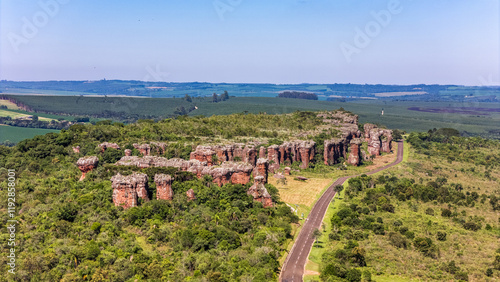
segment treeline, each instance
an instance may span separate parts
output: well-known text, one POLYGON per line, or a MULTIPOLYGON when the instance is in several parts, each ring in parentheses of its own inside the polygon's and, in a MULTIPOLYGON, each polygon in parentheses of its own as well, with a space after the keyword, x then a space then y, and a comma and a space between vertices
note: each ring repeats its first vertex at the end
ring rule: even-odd
POLYGON ((318 96, 314 93, 307 92, 289 91, 286 91, 279 93, 278 97, 281 98, 290 98, 301 99, 314 100, 318 100, 318 96))

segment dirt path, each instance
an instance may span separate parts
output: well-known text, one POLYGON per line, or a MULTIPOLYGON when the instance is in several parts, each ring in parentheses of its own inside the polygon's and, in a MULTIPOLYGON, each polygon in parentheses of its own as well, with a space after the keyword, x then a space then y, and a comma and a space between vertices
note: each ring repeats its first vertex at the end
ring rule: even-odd
MULTIPOLYGON (((359 175, 340 177, 329 187, 315 204, 306 220, 302 229, 299 234, 297 239, 283 265, 279 280, 283 282, 296 282, 303 281, 303 277, 305 270, 305 266, 314 241, 312 234, 315 228, 319 228, 328 208, 329 204, 335 195, 334 187, 337 185, 341 185, 348 179, 359 175)), ((370 175, 392 167, 400 163, 403 159, 403 143, 401 140, 398 144, 398 149, 396 161, 383 167, 365 173, 366 175, 370 175)))

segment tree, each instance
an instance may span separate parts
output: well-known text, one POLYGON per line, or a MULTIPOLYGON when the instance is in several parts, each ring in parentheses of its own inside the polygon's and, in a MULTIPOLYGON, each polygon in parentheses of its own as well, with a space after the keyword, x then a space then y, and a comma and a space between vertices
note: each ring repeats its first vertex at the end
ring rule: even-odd
POLYGON ((337 185, 334 187, 334 191, 337 193, 341 193, 341 190, 342 192, 344 188, 343 185, 337 185))
POLYGON ((226 91, 224 91, 224 92, 221 96, 220 100, 223 101, 228 100, 229 98, 228 92, 226 91))
POLYGON ((320 238, 322 234, 320 230, 316 228, 313 232, 312 236, 314 239, 317 244, 319 238, 320 238))
POLYGON ((186 93, 184 99, 188 102, 192 102, 192 98, 187 94, 186 93))
POLYGON ((213 103, 217 103, 218 101, 218 95, 215 93, 213 93, 212 97, 212 101, 213 103))

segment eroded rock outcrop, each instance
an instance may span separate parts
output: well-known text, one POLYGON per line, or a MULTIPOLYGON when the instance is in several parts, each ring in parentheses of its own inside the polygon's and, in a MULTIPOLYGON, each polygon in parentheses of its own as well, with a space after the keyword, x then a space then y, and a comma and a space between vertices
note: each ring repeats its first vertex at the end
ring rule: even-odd
POLYGON ((77 147, 72 147, 73 152, 76 153, 80 153, 80 146, 75 146, 77 147))
POLYGON ((262 203, 264 207, 272 207, 273 205, 272 199, 270 194, 268 192, 264 185, 263 180, 264 180, 262 176, 256 176, 254 180, 254 184, 251 186, 247 192, 247 194, 252 196, 254 200, 262 203))
POLYGON ((148 144, 140 144, 134 143, 133 146, 136 149, 144 156, 150 156, 151 152, 151 146, 148 144))
POLYGON ((263 177, 263 183, 267 183, 268 181, 269 162, 268 159, 264 158, 259 158, 253 171, 253 173, 254 177, 261 176, 263 177))
POLYGON ((99 161, 97 156, 88 156, 86 157, 79 158, 76 164, 82 173, 82 174, 79 181, 81 181, 86 178, 85 177, 86 173, 90 172, 91 171, 97 167, 99 161))
POLYGON ((186 193, 188 200, 191 201, 196 199, 196 197, 193 189, 189 189, 186 193))
POLYGON ((121 149, 119 145, 116 143, 111 143, 105 142, 100 144, 99 143, 98 147, 101 148, 101 152, 104 152, 107 148, 111 148, 119 150, 121 149))
POLYGON ((222 164, 222 168, 226 168, 232 171, 231 178, 230 180, 232 184, 240 184, 244 185, 250 182, 251 175, 253 170, 253 166, 249 164, 241 162, 226 162, 222 164))
POLYGON ((301 141, 297 144, 297 148, 300 156, 300 160, 302 163, 300 166, 300 168, 304 169, 308 167, 309 166, 309 162, 313 160, 314 159, 315 151, 315 142, 313 141, 301 141))
POLYGON ((327 165, 331 165, 336 164, 340 162, 340 158, 346 158, 347 144, 346 145, 347 140, 344 138, 332 138, 334 139, 326 140, 324 142, 324 164, 327 165))
POLYGON ((156 174, 154 178, 154 181, 156 185, 157 193, 156 191, 156 196, 158 200, 172 200, 173 198, 173 191, 171 186, 172 184, 172 178, 170 175, 162 174, 156 174))
POLYGON ((357 138, 356 138, 350 141, 350 151, 347 163, 355 166, 359 166, 361 163, 361 158, 360 147, 362 143, 361 139, 357 138))
POLYGON ((392 150, 392 142, 393 138, 392 134, 392 130, 384 130, 384 131, 381 137, 381 151, 386 153, 390 153, 392 150))
POLYGON ((129 149, 125 149, 124 152, 125 156, 131 156, 132 155, 132 151, 129 149))
POLYGON ((119 173, 111 178, 113 191, 113 201, 116 206, 121 206, 125 209, 137 206, 137 202, 138 196, 148 202, 149 198, 147 192, 147 186, 148 178, 146 174, 138 173, 134 173, 128 176, 124 176, 119 173))
POLYGON ((214 165, 214 156, 216 156, 216 152, 212 149, 212 146, 197 146, 196 150, 192 152, 191 151, 190 158, 192 160, 197 160, 201 162, 207 162, 207 165, 210 166, 214 165))
POLYGON ((375 127, 370 126, 366 128, 371 130, 365 132, 365 138, 369 137, 368 138, 368 153, 376 156, 380 155, 380 152, 385 152, 389 153, 392 149, 392 130, 382 129, 375 127))

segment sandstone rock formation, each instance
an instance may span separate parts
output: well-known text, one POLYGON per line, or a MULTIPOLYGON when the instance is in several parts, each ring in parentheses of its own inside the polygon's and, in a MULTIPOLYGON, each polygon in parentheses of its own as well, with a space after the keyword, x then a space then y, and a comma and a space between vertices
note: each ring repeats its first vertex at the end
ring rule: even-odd
POLYGON ((210 166, 214 165, 214 157, 216 153, 212 148, 211 146, 197 146, 196 150, 192 152, 191 151, 190 158, 191 160, 195 159, 201 162, 207 162, 207 165, 210 166))
POLYGON ((189 201, 195 200, 196 198, 195 194, 193 189, 189 189, 186 193, 187 196, 189 201))
POLYGON ((284 174, 286 175, 290 175, 291 173, 291 168, 289 167, 285 167, 284 170, 284 174))
POLYGON ((392 134, 392 130, 384 130, 384 131, 381 137, 381 151, 383 152, 390 153, 392 150, 392 141, 393 139, 392 134))
POLYGON ((254 184, 251 186, 247 192, 247 194, 252 196, 254 200, 262 203, 264 207, 272 207, 273 205, 272 199, 270 194, 268 192, 263 183, 263 179, 264 180, 262 176, 256 176, 254 180, 254 184))
POLYGON ((268 159, 264 158, 259 158, 253 171, 253 173, 254 177, 261 176, 263 177, 263 183, 267 183, 268 181, 268 177, 269 163, 268 159))
POLYGON ((266 148, 263 146, 262 145, 259 149, 259 158, 266 158, 266 148))
POLYGON ((72 147, 73 152, 76 153, 80 153, 80 146, 75 146, 77 147, 72 147))
POLYGON ((344 158, 345 160, 347 148, 347 143, 346 145, 347 140, 343 138, 332 138, 334 139, 326 140, 324 142, 324 164, 327 165, 331 165, 339 163, 340 159, 340 158, 344 158))
POLYGON ((79 181, 82 181, 85 177, 86 173, 93 170, 93 169, 97 167, 99 161, 97 156, 87 156, 87 157, 83 157, 78 160, 76 164, 77 164, 78 168, 81 170, 82 174, 79 181))
POLYGON ((113 201, 116 206, 121 206, 125 209, 137 206, 137 198, 140 197, 147 201, 149 199, 147 193, 147 184, 148 178, 146 174, 136 173, 128 176, 124 176, 119 173, 111 178, 113 191, 113 201))
POLYGON ((132 155, 132 151, 129 149, 125 149, 124 152, 125 156, 131 156, 132 155))
POLYGON ((365 136, 368 140, 368 153, 376 156, 380 155, 380 152, 385 152, 389 153, 392 149, 392 130, 385 129, 381 129, 377 127, 373 127, 372 125, 366 126, 364 130, 370 129, 369 131, 365 131, 365 136))
POLYGON ((350 141, 350 151, 347 163, 355 166, 359 166, 361 162, 361 160, 360 147, 362 143, 361 139, 357 138, 354 139, 350 141))
POLYGON ((103 152, 108 148, 113 148, 119 150, 121 149, 119 145, 115 143, 111 143, 105 142, 100 144, 99 143, 98 147, 101 148, 101 152, 103 152))
POLYGON ((232 171, 231 178, 230 180, 232 184, 240 184, 244 185, 250 182, 251 175, 253 170, 253 166, 249 164, 241 162, 224 162, 222 165, 223 168, 226 168, 232 171))
POLYGON ((140 144, 134 143, 133 146, 136 149, 144 156, 150 156, 151 152, 151 146, 148 144, 140 144))
POLYGON ((172 200, 173 198, 173 191, 171 186, 172 182, 172 179, 170 175, 162 174, 156 174, 154 178, 154 181, 156 185, 157 193, 156 191, 156 196, 158 200, 172 200))
POLYGON ((297 146, 302 164, 301 163, 300 168, 304 169, 308 167, 309 166, 309 162, 313 160, 314 159, 315 151, 315 142, 313 141, 301 141, 297 146))

